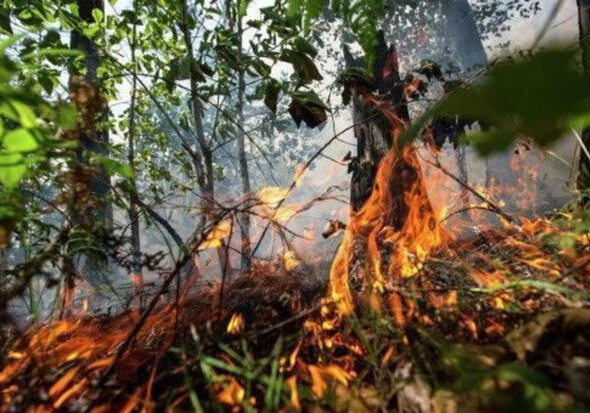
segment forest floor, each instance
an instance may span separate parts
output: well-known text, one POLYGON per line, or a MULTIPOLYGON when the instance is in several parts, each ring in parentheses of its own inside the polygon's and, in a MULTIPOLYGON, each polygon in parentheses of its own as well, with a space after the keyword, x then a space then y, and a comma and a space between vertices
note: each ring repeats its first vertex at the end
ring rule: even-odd
MULTIPOLYGON (((4 344, 0 386, 0 411, 120 411, 176 409, 203 411, 373 411, 444 412, 467 411, 587 411, 590 401, 588 386, 590 382, 590 256, 585 214, 563 213, 549 220, 525 221, 517 228, 489 229, 470 240, 455 243, 424 260, 417 275, 387 284, 383 292, 355 289, 356 312, 350 317, 340 317, 333 302, 326 296, 327 284, 321 280, 309 282, 305 272, 289 271, 275 263, 258 263, 249 274, 227 284, 221 296, 221 283, 214 283, 195 294, 181 295, 176 302, 158 305, 143 321, 138 309, 115 317, 81 317, 53 322, 12 337, 4 344)), ((351 286, 363 285, 352 277, 351 286)))

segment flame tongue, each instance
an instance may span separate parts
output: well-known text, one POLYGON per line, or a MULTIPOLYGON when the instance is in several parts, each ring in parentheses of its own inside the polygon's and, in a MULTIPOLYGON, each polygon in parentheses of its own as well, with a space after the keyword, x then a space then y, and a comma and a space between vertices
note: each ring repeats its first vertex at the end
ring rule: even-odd
MULTIPOLYGON (((356 242, 366 243, 367 257, 370 269, 370 285, 374 290, 383 291, 387 282, 397 277, 410 277, 416 275, 420 270, 424 261, 433 250, 445 245, 450 239, 439 223, 444 213, 434 211, 427 194, 415 148, 409 145, 398 151, 395 146, 380 161, 371 195, 360 210, 351 214, 351 218, 331 269, 329 291, 330 296, 337 303, 340 314, 345 315, 350 313, 353 308, 352 299, 348 284, 349 266, 350 262, 355 259, 356 242), (385 258, 381 251, 390 251, 385 258)), ((389 106, 376 102, 378 106, 392 126, 392 140, 396 143, 404 126, 389 106)))

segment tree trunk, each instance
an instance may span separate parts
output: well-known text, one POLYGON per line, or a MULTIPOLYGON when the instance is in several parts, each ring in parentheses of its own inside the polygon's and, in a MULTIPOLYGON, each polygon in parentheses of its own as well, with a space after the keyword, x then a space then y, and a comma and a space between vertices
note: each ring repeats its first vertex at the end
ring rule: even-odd
MULTIPOLYGON (((354 306, 354 291, 386 291, 402 277, 414 276, 416 266, 409 262, 419 249, 423 252, 434 248, 442 235, 437 227, 434 212, 427 195, 416 152, 413 146, 402 146, 398 140, 405 131, 409 122, 409 116, 403 82, 399 75, 397 54, 394 46, 388 46, 381 31, 377 43, 371 85, 366 78, 360 82, 346 85, 346 94, 351 93, 355 126, 354 130, 357 141, 357 156, 351 159, 349 167, 353 173, 351 184, 351 215, 341 244, 334 259, 330 272, 329 295, 337 304, 339 312, 344 315, 352 313, 354 306), (354 262, 363 262, 367 265, 357 267, 355 278, 349 278, 349 265, 354 262), (419 246, 415 237, 429 233, 429 242, 419 246), (349 280, 355 283, 351 292, 349 280)), ((345 47, 345 56, 348 66, 359 65, 345 47)))
MULTIPOLYGON (((455 62, 463 72, 468 73, 478 68, 484 67, 487 63, 487 56, 470 6, 468 0, 442 0, 441 7, 443 18, 444 36, 452 51, 455 62)), ((456 153, 456 162, 460 177, 464 182, 468 182, 468 170, 466 160, 466 151, 464 147, 458 147, 456 153)), ((486 158, 485 163, 485 181, 487 186, 491 178, 491 169, 493 169, 490 160, 486 158)), ((464 206, 468 203, 469 197, 465 191, 462 195, 464 206)), ((500 165, 496 165, 496 169, 501 169, 500 165)))
POLYGON ((487 61, 487 57, 469 4, 467 0, 442 0, 442 12, 444 20, 445 35, 451 47, 454 56, 461 70, 467 72, 477 67, 482 67, 486 65, 487 61))
MULTIPOLYGON (((90 178, 91 195, 97 201, 97 205, 86 209, 81 213, 74 217, 75 221, 83 225, 92 227, 91 231, 102 230, 109 231, 112 227, 112 206, 109 200, 110 196, 110 178, 104 168, 100 167, 90 178)), ((71 34, 71 48, 82 51, 85 56, 86 79, 93 85, 96 81, 98 68, 100 64, 100 59, 97 48, 93 41, 75 29, 71 34)), ((91 136, 83 132, 80 137, 80 149, 78 153, 78 162, 83 168, 88 162, 85 152, 94 152, 104 156, 108 155, 108 144, 109 138, 107 130, 98 130, 91 136)), ((100 257, 87 255, 84 265, 83 272, 92 284, 102 284, 107 274, 108 268, 108 262, 100 257)), ((80 18, 87 23, 94 23, 92 12, 95 8, 104 12, 104 0, 77 0, 80 18)), ((102 116, 106 117, 106 110, 102 116)))
MULTIPOLYGON (((583 70, 587 78, 590 78, 590 0, 577 0, 578 9, 579 38, 582 57, 583 70)), ((578 180, 578 189, 587 191, 590 187, 590 159, 585 155, 584 151, 580 151, 580 162, 578 180)), ((590 149, 590 128, 586 128, 582 133, 582 141, 587 148, 590 149)), ((585 205, 590 199, 587 195, 582 198, 585 205)))
MULTIPOLYGON (((140 287, 143 283, 141 255, 141 245, 138 206, 137 188, 134 177, 131 185, 132 189, 128 214, 130 219, 131 233, 132 260, 131 277, 132 281, 136 286, 140 287)), ((131 62, 133 66, 132 89, 129 113, 128 146, 128 159, 129 165, 134 172, 136 171, 135 164, 135 141, 136 119, 137 72, 135 54, 137 34, 136 31, 136 24, 134 23, 133 27, 131 51, 131 62)))
MULTIPOLYGON (((238 85, 237 108, 238 121, 241 127, 238 130, 237 145, 238 143, 238 153, 242 186, 242 192, 248 197, 251 191, 248 164, 246 154, 245 141, 244 100, 245 88, 244 69, 241 65, 238 72, 238 85)), ((242 270, 246 270, 250 268, 251 256, 250 229, 250 217, 248 213, 243 213, 240 217, 241 249, 241 266, 242 270)), ((238 6, 236 12, 237 16, 238 46, 238 60, 242 65, 242 45, 243 31, 242 22, 243 18, 240 14, 240 3, 238 0, 238 6)))
MULTIPOLYGON (((198 85, 198 70, 196 63, 189 24, 187 0, 180 0, 181 16, 180 27, 183 34, 183 38, 189 59, 190 77, 190 102, 195 130, 196 145, 202 156, 202 159, 197 152, 192 152, 193 161, 202 198, 201 204, 204 222, 211 216, 215 207, 215 203, 214 198, 215 194, 213 164, 213 154, 210 146, 206 140, 202 122, 203 112, 203 105, 199 98, 198 85)), ((228 249, 223 245, 217 249, 221 269, 229 268, 228 257, 228 249)))
MULTIPOLYGON (((367 101, 361 93, 354 92, 352 97, 353 107, 354 132, 357 143, 357 156, 351 161, 351 168, 353 173, 351 183, 351 204, 354 212, 360 210, 371 194, 379 164, 383 158, 391 149, 393 145, 397 145, 393 138, 397 134, 401 134, 403 130, 395 131, 390 118, 372 103, 367 101)), ((385 98, 394 117, 407 125, 409 121, 409 116, 403 84, 399 74, 396 48, 392 45, 388 47, 381 31, 376 49, 373 71, 374 87, 379 95, 385 98)), ((390 187, 392 205, 390 209, 394 213, 388 219, 389 225, 399 231, 405 223, 408 211, 405 196, 408 190, 414 186, 420 178, 420 172, 416 170, 416 164, 411 163, 398 151, 391 176, 390 187)), ((345 58, 348 67, 358 66, 360 62, 353 59, 349 51, 345 47, 345 58)))
POLYGON ((13 33, 10 20, 10 10, 4 7, 4 0, 0 0, 0 28, 11 34, 13 33))

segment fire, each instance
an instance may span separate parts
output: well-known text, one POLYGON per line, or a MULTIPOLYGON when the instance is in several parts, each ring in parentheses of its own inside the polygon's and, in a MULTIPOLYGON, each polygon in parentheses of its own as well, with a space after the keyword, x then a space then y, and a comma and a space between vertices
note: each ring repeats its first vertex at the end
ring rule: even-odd
POLYGON ((208 235, 205 241, 204 241, 199 245, 198 250, 203 250, 211 248, 217 248, 222 246, 223 239, 231 235, 231 220, 224 220, 219 222, 208 235))
MULTIPOLYGON (((115 320, 106 332, 95 323, 80 318, 55 322, 32 329, 27 339, 28 344, 25 350, 14 354, 12 360, 0 373, 0 387, 5 388, 16 377, 24 373, 34 365, 50 367, 64 371, 48 390, 48 396, 54 409, 60 409, 70 400, 85 391, 98 376, 103 369, 109 367, 114 360, 113 355, 124 340, 134 322, 138 320, 139 314, 136 310, 124 318, 115 320)), ((144 328, 137 337, 138 343, 155 334, 165 343, 172 335, 170 325, 174 325, 175 313, 170 307, 166 307, 149 317, 144 328)), ((0 403, 8 404, 21 391, 15 387, 2 391, 0 403)), ((126 357, 121 360, 122 365, 132 369, 138 361, 126 357)))
MULTIPOLYGON (((386 285, 398 277, 407 278, 415 275, 421 270, 425 260, 433 250, 445 246, 450 237, 439 223, 446 210, 434 211, 429 200, 415 148, 409 144, 399 151, 395 145, 384 157, 379 165, 371 195, 360 210, 352 213, 343 238, 330 272, 329 296, 337 303, 341 315, 350 314, 354 308, 348 284, 349 263, 353 257, 354 246, 359 240, 366 242, 370 267, 371 286, 378 291, 383 292, 386 285), (403 203, 395 202, 396 194, 392 188, 394 179, 398 184, 394 190, 403 190, 403 203), (387 265, 381 252, 391 248, 391 256, 387 265), (396 229, 396 220, 402 217, 403 221, 396 229), (407 181, 411 182, 409 188, 405 186, 407 181)), ((381 102, 373 101, 387 117, 391 124, 392 141, 396 142, 405 126, 389 107, 382 107, 381 102)))
POLYGON ((287 250, 283 256, 283 260, 285 267, 286 271, 291 271, 298 267, 300 265, 300 261, 296 258, 295 252, 291 250, 287 250))
POLYGON ((241 333, 244 329, 245 325, 245 320, 242 314, 238 313, 234 313, 236 314, 233 314, 227 326, 227 332, 232 335, 237 335, 241 333))
POLYGON ((219 393, 217 397, 220 402, 229 406, 239 406, 244 399, 245 391, 243 387, 233 378, 231 378, 229 384, 219 393))
MULTIPOLYGON (((354 299, 349 283, 353 267, 368 288, 358 294, 378 316, 388 311, 400 334, 399 341, 386 344, 377 359, 384 366, 396 363, 395 359, 412 341, 405 329, 414 322, 428 328, 440 325, 439 313, 454 314, 457 328, 473 341, 503 335, 507 327, 502 317, 478 319, 474 313, 462 313, 462 290, 469 289, 486 294, 478 305, 486 309, 485 313, 501 314, 519 302, 505 286, 515 281, 512 274, 525 272, 549 280, 558 278, 570 262, 589 273, 590 261, 569 251, 559 252, 563 262, 549 258, 540 240, 540 235, 561 233, 550 221, 542 219, 521 219, 519 225, 502 228, 500 235, 483 233, 483 228, 490 228, 490 205, 532 207, 536 202, 536 187, 529 182, 539 175, 524 161, 512 158, 511 165, 516 178, 512 188, 493 182, 487 188, 477 184, 470 194, 424 160, 437 155, 421 147, 409 145, 399 150, 395 145, 379 163, 372 192, 360 211, 351 211, 348 225, 336 219, 330 220, 322 235, 327 238, 344 231, 343 238, 330 269, 329 294, 320 304, 321 311, 301 320, 303 333, 295 347, 282 354, 275 370, 289 376, 285 381, 291 406, 296 411, 304 410, 297 383, 308 383, 313 397, 322 398, 332 382, 347 387, 357 376, 355 362, 368 354, 364 343, 341 329, 343 316, 354 312, 354 299), (461 207, 480 208, 455 217, 452 226, 476 226, 487 249, 501 249, 510 259, 481 250, 464 260, 456 243, 460 231, 449 227, 447 219, 461 207), (448 286, 443 291, 426 288, 437 285, 429 280, 435 260, 463 266, 466 287, 448 286), (422 302, 416 304, 405 288, 418 279, 418 294, 422 302)), ((135 311, 120 319, 107 331, 78 317, 44 325, 31 332, 25 347, 7 353, 8 363, 0 373, 1 400, 7 404, 19 394, 19 388, 10 384, 13 378, 26 375, 31 366, 49 366, 58 372, 46 388, 48 402, 44 406, 54 409, 66 408, 69 402, 83 394, 116 360, 115 353, 140 315, 135 311)), ((158 359, 171 345, 175 333, 170 329, 179 314, 178 308, 164 307, 150 317, 135 341, 133 350, 152 363, 152 379, 140 383, 130 394, 124 406, 132 410, 143 403, 147 411, 151 405, 151 389, 158 359)), ((282 205, 292 189, 300 186, 305 167, 300 165, 295 173, 293 188, 267 187, 257 191, 255 210, 258 216, 275 224, 287 222, 305 208, 294 204, 282 205)), ((209 387, 217 401, 237 411, 247 404, 260 406, 243 377, 232 377, 236 361, 222 355, 223 365, 227 370, 209 387)), ((273 250, 273 261, 252 264, 252 274, 287 272, 304 268, 297 253, 299 245, 286 243, 284 249, 273 250)), ((198 249, 217 248, 231 235, 232 221, 228 219, 218 223, 198 249)), ((234 336, 240 336, 245 330, 246 318, 233 307, 216 320, 230 320, 219 328, 234 336)), ((390 121, 392 139, 395 143, 405 126, 388 107, 375 100, 375 104, 390 121)), ((123 376, 146 361, 136 361, 132 350, 116 364, 123 376)), ((304 241, 310 246, 316 241, 314 228, 304 228, 304 241)), ((588 234, 572 234, 575 242, 588 246, 588 234)), ((129 274, 136 288, 142 288, 141 274, 129 274)), ((256 315, 248 314, 248 328, 256 332, 256 315)), ((521 305, 526 310, 539 304, 531 299, 521 305)), ((76 297, 70 290, 66 300, 69 307, 76 297)), ((201 267, 195 255, 195 269, 201 267)), ((302 392, 307 400, 311 392, 302 392)))
POLYGON ((261 202, 270 207, 275 207, 288 196, 289 192, 289 188, 273 187, 266 187, 257 192, 257 197, 261 202))
POLYGON ((298 164, 294 175, 294 183, 295 187, 300 187, 304 172, 305 172, 305 165, 301 164, 298 164))

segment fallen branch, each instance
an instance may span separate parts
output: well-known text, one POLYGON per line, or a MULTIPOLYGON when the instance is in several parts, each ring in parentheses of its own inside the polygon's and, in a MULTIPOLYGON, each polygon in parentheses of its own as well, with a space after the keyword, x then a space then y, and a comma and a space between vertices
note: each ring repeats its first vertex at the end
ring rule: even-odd
POLYGON ((590 257, 589 257, 579 264, 576 265, 570 268, 561 274, 557 280, 555 280, 555 283, 558 283, 562 281, 571 275, 584 268, 590 264, 590 257))
POLYGON ((332 303, 318 303, 312 307, 293 316, 281 322, 260 331, 255 331, 245 336, 250 339, 259 337, 270 333, 276 330, 280 329, 309 315, 317 311, 325 305, 334 304, 332 303))

